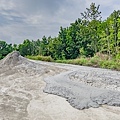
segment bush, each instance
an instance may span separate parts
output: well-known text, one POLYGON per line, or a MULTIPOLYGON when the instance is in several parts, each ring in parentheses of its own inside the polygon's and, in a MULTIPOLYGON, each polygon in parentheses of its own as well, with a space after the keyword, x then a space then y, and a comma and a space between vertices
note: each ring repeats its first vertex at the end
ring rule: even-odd
POLYGON ((116 56, 116 61, 117 59, 120 63, 120 54, 119 52, 116 56))
POLYGON ((36 60, 46 61, 49 62, 53 62, 54 60, 50 57, 52 56, 43 56, 37 55, 39 56, 25 56, 29 59, 36 60))

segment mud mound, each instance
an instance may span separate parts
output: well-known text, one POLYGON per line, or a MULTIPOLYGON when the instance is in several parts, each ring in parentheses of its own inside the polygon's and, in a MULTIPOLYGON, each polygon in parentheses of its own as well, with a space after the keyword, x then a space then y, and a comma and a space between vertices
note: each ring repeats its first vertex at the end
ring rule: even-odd
POLYGON ((7 75, 12 74, 16 72, 31 74, 31 75, 34 74, 34 75, 37 74, 42 74, 43 72, 45 73, 47 69, 45 68, 48 68, 44 65, 35 63, 31 61, 26 58, 22 57, 18 51, 15 51, 11 53, 6 56, 5 58, 0 61, 0 72, 1 74, 4 73, 7 75))
POLYGON ((11 65, 16 65, 22 63, 22 62, 24 59, 20 54, 18 51, 15 51, 9 54, 3 59, 1 60, 0 64, 1 66, 5 66, 8 65, 6 66, 11 65))

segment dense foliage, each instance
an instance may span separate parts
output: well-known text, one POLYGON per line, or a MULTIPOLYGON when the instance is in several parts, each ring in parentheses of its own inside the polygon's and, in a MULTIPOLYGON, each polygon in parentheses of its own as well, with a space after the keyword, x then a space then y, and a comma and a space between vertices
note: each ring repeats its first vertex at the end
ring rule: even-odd
POLYGON ((14 47, 12 47, 12 44, 8 44, 4 41, 0 41, 0 59, 4 58, 7 54, 13 51, 14 47))
POLYGON ((88 57, 93 57, 96 53, 100 53, 108 55, 108 59, 117 58, 115 59, 120 59, 120 10, 114 11, 113 12, 106 20, 102 21, 101 18, 102 18, 101 13, 99 10, 100 5, 96 6, 93 2, 90 6, 90 8, 86 8, 86 9, 87 10, 82 13, 81 14, 81 18, 78 18, 75 22, 70 24, 70 26, 66 28, 60 27, 59 33, 57 37, 54 38, 50 37, 43 36, 42 40, 39 39, 35 41, 36 40, 27 40, 29 39, 24 40, 22 44, 16 45, 8 44, 4 41, 0 41, 0 60, 10 52, 14 50, 18 50, 24 56, 30 55, 35 56, 39 55, 42 56, 50 56, 55 60, 75 59, 81 57, 81 56, 88 57))

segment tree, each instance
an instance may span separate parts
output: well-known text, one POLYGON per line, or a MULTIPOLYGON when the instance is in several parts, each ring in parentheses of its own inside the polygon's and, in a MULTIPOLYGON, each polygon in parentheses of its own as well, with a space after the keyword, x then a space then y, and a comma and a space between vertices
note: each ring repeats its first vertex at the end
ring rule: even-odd
POLYGON ((118 20, 120 20, 120 10, 116 11, 114 11, 112 15, 113 15, 113 19, 114 23, 113 21, 113 26, 114 34, 113 32, 114 36, 114 43, 116 55, 118 52, 118 47, 120 47, 119 44, 120 46, 120 41, 118 41, 118 34, 120 27, 118 20))
POLYGON ((89 31, 89 28, 86 22, 83 20, 78 19, 78 24, 79 22, 78 27, 79 25, 79 30, 77 32, 77 37, 79 45, 79 49, 81 57, 82 56, 87 56, 85 57, 92 56, 94 55, 94 51, 91 44, 91 35, 89 31))
POLYGON ((78 57, 79 55, 79 46, 80 48, 79 43, 79 41, 77 37, 77 32, 79 28, 78 26, 78 22, 76 21, 75 23, 71 23, 70 27, 64 28, 61 27, 59 32, 59 36, 58 37, 62 44, 61 45, 62 49, 61 53, 62 59, 74 59, 78 57))
POLYGON ((13 50, 17 51, 18 49, 18 45, 17 44, 13 44, 13 50))
POLYGON ((93 45, 93 50, 94 48, 95 54, 98 50, 98 45, 99 37, 97 32, 98 28, 98 23, 99 25, 102 17, 101 16, 101 12, 99 12, 99 9, 100 5, 96 6, 95 7, 95 3, 91 3, 90 8, 86 8, 86 11, 83 13, 81 13, 82 18, 86 24, 89 28, 89 33, 92 35, 90 36, 91 42, 91 48, 93 45))
POLYGON ((50 39, 48 47, 49 47, 49 53, 52 58, 56 60, 58 59, 62 59, 63 58, 62 55, 62 44, 59 38, 57 37, 53 38, 50 39))
POLYGON ((48 44, 48 39, 45 37, 47 36, 43 36, 42 41, 41 39, 40 50, 40 55, 47 56, 49 55, 48 45, 49 43, 48 44))
POLYGON ((102 17, 101 16, 101 12, 99 12, 100 5, 99 4, 96 8, 95 3, 91 3, 90 8, 86 8, 86 12, 85 10, 84 13, 81 13, 83 19, 87 20, 85 21, 99 20, 100 21, 102 17))
POLYGON ((100 44, 100 52, 107 54, 108 54, 110 60, 111 52, 111 41, 112 43, 110 36, 110 26, 108 18, 107 20, 103 21, 101 25, 100 32, 101 30, 100 37, 101 35, 100 44))
POLYGON ((38 41, 34 41, 34 48, 35 46, 34 51, 34 55, 40 55, 40 52, 41 40, 39 39, 36 40, 38 41))
MULTIPOLYGON (((106 50, 109 51, 109 56, 111 53, 114 57, 115 56, 119 53, 120 47, 120 38, 119 40, 120 36, 119 34, 120 34, 119 30, 120 32, 120 11, 118 10, 119 11, 114 11, 106 20, 102 22, 102 25, 104 29, 103 30, 106 36, 104 37, 107 41, 106 42, 107 45, 106 50)), ((102 40, 101 40, 102 42, 104 41, 102 40)))
POLYGON ((12 44, 8 44, 4 41, 0 41, 0 59, 4 58, 7 54, 13 51, 12 44))
POLYGON ((18 47, 18 51, 19 50, 22 56, 31 55, 33 54, 33 45, 31 41, 27 39, 25 40, 24 41, 22 45, 21 43, 18 47))

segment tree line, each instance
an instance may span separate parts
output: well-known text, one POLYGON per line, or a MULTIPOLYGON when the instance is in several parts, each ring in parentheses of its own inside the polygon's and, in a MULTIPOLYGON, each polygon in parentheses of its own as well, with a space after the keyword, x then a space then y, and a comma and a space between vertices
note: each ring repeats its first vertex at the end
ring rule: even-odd
POLYGON ((18 45, 16 44, 8 44, 4 41, 0 41, 0 59, 1 59, 14 50, 16 50, 20 51, 21 55, 24 56, 30 55, 37 56, 35 55, 47 56, 51 56, 53 59, 58 60, 69 59, 73 59, 77 58, 81 56, 90 57, 92 57, 97 53, 107 54, 110 57, 108 58, 120 56, 120 10, 115 10, 111 13, 109 17, 104 20, 102 20, 101 12, 99 11, 100 5, 95 6, 97 5, 95 3, 91 3, 90 7, 85 9, 87 10, 82 13, 81 14, 81 18, 78 18, 75 22, 70 24, 70 26, 65 28, 61 27, 60 28, 59 32, 57 37, 52 38, 51 36, 49 37, 43 36, 43 38, 41 39, 35 40, 31 40, 27 39, 23 41, 23 43, 18 45))

